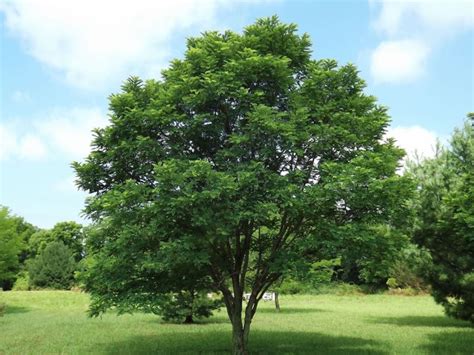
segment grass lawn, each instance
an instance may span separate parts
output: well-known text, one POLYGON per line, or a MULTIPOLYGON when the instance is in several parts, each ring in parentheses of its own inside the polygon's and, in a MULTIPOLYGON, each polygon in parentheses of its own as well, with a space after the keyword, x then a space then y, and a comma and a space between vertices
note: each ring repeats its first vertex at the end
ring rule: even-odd
MULTIPOLYGON (((344 354, 361 353, 386 354, 390 353, 405 354, 474 354, 474 329, 469 323, 445 317, 441 307, 436 305, 429 296, 410 297, 381 295, 353 296, 322 295, 318 296, 280 296, 282 312, 276 314, 272 303, 262 303, 253 322, 250 337, 250 353, 286 354, 299 353, 326 354, 344 354)), ((89 319, 85 313, 88 306, 88 296, 82 293, 55 291, 38 291, 34 292, 0 292, 0 302, 7 304, 6 314, 0 318, 0 354, 51 353, 125 353, 228 353, 231 346, 231 330, 224 310, 205 322, 194 325, 164 324, 155 315, 141 314, 117 316, 111 313, 97 319, 89 319)))

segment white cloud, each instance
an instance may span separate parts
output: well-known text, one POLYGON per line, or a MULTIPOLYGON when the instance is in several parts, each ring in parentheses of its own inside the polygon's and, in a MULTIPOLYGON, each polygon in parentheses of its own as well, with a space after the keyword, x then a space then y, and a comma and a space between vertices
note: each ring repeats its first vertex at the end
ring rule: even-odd
POLYGON ((375 29, 386 38, 373 50, 371 57, 371 70, 372 76, 376 83, 403 83, 410 82, 420 77, 423 73, 430 54, 452 37, 464 31, 468 31, 474 29, 474 1, 470 0, 368 0, 375 15, 373 23, 375 29))
POLYGON ((4 124, 0 125, 0 160, 16 159, 29 160, 35 160, 47 158, 65 157, 69 160, 80 160, 87 156, 91 149, 90 144, 93 138, 92 129, 103 127, 109 122, 106 116, 99 108, 73 108, 71 109, 57 109, 42 117, 34 119, 32 124, 25 128, 12 125, 8 126, 4 124))
POLYGON ((371 73, 376 83, 399 83, 410 82, 420 77, 425 72, 426 60, 430 50, 423 42, 416 40, 402 40, 398 41, 387 41, 381 42, 379 46, 374 50, 371 56, 371 73))
POLYGON ((37 122, 37 129, 43 136, 48 138, 51 146, 55 148, 57 152, 63 153, 74 159, 83 159, 90 151, 90 145, 92 138, 92 129, 106 126, 108 122, 105 115, 97 108, 86 109, 80 108, 74 108, 70 110, 57 110, 50 114, 46 119, 37 122))
POLYGON ((36 135, 32 134, 25 134, 19 141, 17 151, 18 149, 18 157, 25 159, 38 160, 43 158, 46 156, 47 150, 41 138, 36 135))
POLYGON ((5 15, 5 24, 10 33, 21 39, 26 50, 35 58, 65 76, 68 82, 84 88, 103 88, 107 83, 119 81, 132 74, 147 75, 151 72, 156 75, 157 68, 161 68, 170 55, 170 47, 173 36, 209 28, 216 20, 219 9, 235 5, 236 1, 226 0, 185 0, 163 1, 141 0, 130 1, 118 0, 44 0, 40 1, 24 0, 0 0, 0 9, 5 15))
POLYGON ((379 10, 379 14, 374 22, 374 26, 377 30, 390 36, 399 35, 405 35, 413 31, 429 36, 433 36, 442 37, 466 30, 474 27, 474 2, 471 0, 379 0, 381 1, 370 1, 379 10))
POLYGON ((4 125, 0 123, 0 160, 4 160, 15 154, 17 145, 15 132, 4 125))
POLYGON ((397 145, 405 150, 409 159, 413 159, 417 156, 421 158, 429 158, 435 155, 438 138, 437 134, 422 127, 417 125, 413 126, 399 126, 391 128, 387 131, 386 137, 395 138, 397 145))
POLYGON ((28 133, 20 136, 13 127, 9 127, 1 123, 0 128, 0 160, 7 160, 11 158, 30 160, 41 160, 47 155, 47 149, 41 137, 34 133, 28 133))

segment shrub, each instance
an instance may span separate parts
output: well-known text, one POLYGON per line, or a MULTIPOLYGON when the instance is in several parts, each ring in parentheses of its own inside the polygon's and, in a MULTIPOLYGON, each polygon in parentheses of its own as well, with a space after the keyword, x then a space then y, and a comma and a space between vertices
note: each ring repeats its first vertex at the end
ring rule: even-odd
POLYGON ((71 250, 61 242, 53 242, 48 244, 42 253, 28 263, 28 268, 30 279, 30 286, 43 288, 64 289, 68 289, 73 285, 74 279, 74 273, 76 266, 71 250))
POLYGON ((424 291, 416 289, 409 287, 405 288, 392 288, 385 292, 385 294, 391 295, 402 296, 416 296, 422 294, 426 294, 424 291))
POLYGON ((275 288, 277 292, 281 293, 282 294, 299 294, 308 292, 308 291, 312 288, 305 284, 301 281, 291 278, 285 278, 278 287, 275 288))
POLYGON ((361 295, 367 293, 369 293, 360 286, 355 284, 348 283, 344 283, 340 282, 342 283, 335 283, 332 288, 331 293, 342 296, 353 295, 361 295))
POLYGON ((336 267, 340 266, 341 262, 341 258, 337 258, 333 259, 325 259, 315 262, 310 265, 294 265, 294 269, 290 272, 288 277, 285 277, 281 283, 276 287, 274 289, 278 292, 285 294, 317 293, 317 290, 330 283, 334 276, 336 267))
MULTIPOLYGON (((403 250, 400 256, 393 266, 392 266, 389 280, 394 278, 397 287, 404 288, 411 288, 420 291, 428 291, 429 286, 423 277, 432 266, 431 257, 427 251, 419 248, 412 244, 410 246, 403 250)), ((394 288, 393 286, 389 285, 389 281, 387 279, 387 286, 394 288)))
POLYGON ((30 282, 28 273, 25 271, 19 273, 17 278, 13 286, 12 290, 15 291, 26 291, 30 289, 30 282))

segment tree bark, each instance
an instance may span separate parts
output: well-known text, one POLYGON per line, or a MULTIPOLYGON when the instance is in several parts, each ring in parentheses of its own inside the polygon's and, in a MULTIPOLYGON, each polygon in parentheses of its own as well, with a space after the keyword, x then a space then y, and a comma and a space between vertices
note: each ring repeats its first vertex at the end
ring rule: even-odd
POLYGON ((233 351, 231 352, 235 355, 248 355, 248 341, 250 326, 252 315, 246 310, 243 314, 242 299, 240 298, 235 298, 234 301, 233 306, 230 310, 230 318, 232 325, 233 351))
POLYGON ((185 319, 184 324, 192 324, 193 322, 193 316, 191 315, 187 315, 185 319))
POLYGON ((236 355, 248 355, 247 342, 248 344, 248 331, 246 335, 243 328, 241 322, 239 322, 235 324, 233 322, 233 354, 236 355))

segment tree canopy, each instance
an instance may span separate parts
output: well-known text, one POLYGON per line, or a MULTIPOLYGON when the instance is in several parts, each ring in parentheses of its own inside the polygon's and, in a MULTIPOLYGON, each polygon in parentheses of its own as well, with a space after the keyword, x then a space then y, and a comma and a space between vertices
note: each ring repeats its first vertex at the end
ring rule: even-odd
POLYGON ((160 79, 146 81, 133 77, 126 81, 121 92, 110 97, 110 125, 95 131, 93 150, 84 163, 74 163, 79 186, 93 195, 87 202, 85 212, 98 224, 97 235, 89 241, 89 251, 93 262, 89 271, 91 280, 103 274, 102 284, 91 281, 86 288, 92 293, 92 308, 97 313, 113 306, 131 310, 142 307, 165 288, 166 282, 180 282, 195 270, 203 271, 213 287, 223 294, 227 312, 233 326, 234 353, 246 353, 250 325, 264 292, 297 261, 317 262, 322 239, 329 243, 356 230, 363 231, 362 238, 377 224, 389 230, 404 218, 404 200, 411 182, 395 173, 404 152, 384 137, 389 120, 385 107, 378 105, 375 98, 364 93, 365 84, 352 64, 340 66, 333 60, 311 60, 311 45, 308 34, 298 34, 296 25, 282 23, 275 17, 257 20, 240 34, 229 31, 223 33, 209 32, 188 40, 184 58, 173 60, 160 79), (251 295, 245 307, 242 302, 243 294, 247 289, 251 295))

